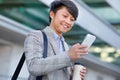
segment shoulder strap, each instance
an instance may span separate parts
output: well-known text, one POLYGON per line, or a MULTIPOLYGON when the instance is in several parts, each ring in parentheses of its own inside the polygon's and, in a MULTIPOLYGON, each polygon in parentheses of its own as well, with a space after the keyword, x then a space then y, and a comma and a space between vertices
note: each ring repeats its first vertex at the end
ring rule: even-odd
POLYGON ((22 55, 21 59, 20 60, 14 73, 11 80, 17 80, 17 78, 22 67, 25 60, 25 51, 22 55))
MULTIPOLYGON (((46 35, 42 30, 43 38, 44 42, 43 40, 44 44, 44 48, 43 53, 43 58, 46 58, 47 56, 47 52, 48 48, 47 50, 48 46, 47 48, 48 44, 48 40, 46 35)), ((36 80, 42 80, 43 75, 39 76, 36 76, 36 80)))
POLYGON ((46 35, 42 30, 43 38, 44 42, 43 40, 44 44, 44 48, 43 53, 43 58, 46 58, 47 56, 48 44, 48 40, 46 35))
MULTIPOLYGON (((24 51, 20 60, 14 73, 11 79, 12 80, 17 80, 17 78, 24 63, 25 59, 25 53, 24 51)), ((47 49, 48 51, 47 47, 48 49, 47 45, 48 47, 48 42, 46 34, 42 31, 43 37, 44 47, 43 54, 43 58, 46 58, 47 56, 47 49)), ((36 80, 39 78, 43 79, 42 78, 42 76, 38 76, 37 75, 36 80)))

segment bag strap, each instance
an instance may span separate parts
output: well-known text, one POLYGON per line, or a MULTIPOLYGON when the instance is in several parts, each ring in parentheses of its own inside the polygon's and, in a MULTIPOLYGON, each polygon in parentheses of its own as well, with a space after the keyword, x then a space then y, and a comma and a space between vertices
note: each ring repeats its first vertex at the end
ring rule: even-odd
MULTIPOLYGON (((48 44, 48 40, 46 34, 42 31, 43 34, 44 44, 43 57, 44 58, 48 57, 47 56, 48 44)), ((37 75, 36 80, 42 80, 43 75, 39 76, 38 77, 37 75)))
POLYGON ((25 60, 25 51, 22 55, 21 59, 20 60, 14 73, 11 80, 17 80, 17 78, 23 65, 25 60))
MULTIPOLYGON (((24 51, 20 60, 14 73, 11 79, 12 80, 17 80, 17 78, 24 63, 25 59, 25 53, 24 51)), ((46 34, 42 31, 41 31, 43 35, 44 48, 43 53, 43 58, 46 58, 47 56, 48 44, 48 40, 46 34)), ((36 80, 40 79, 38 80, 42 80, 42 76, 38 76, 37 75, 36 80)))
POLYGON ((47 56, 48 44, 48 40, 46 35, 42 30, 43 37, 44 47, 43 54, 43 58, 46 58, 47 56))

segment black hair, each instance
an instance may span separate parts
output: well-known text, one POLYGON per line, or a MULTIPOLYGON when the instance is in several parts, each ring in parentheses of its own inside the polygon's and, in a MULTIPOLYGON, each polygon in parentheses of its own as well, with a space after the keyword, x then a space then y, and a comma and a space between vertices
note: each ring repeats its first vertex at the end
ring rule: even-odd
MULTIPOLYGON (((78 15, 78 9, 76 5, 70 0, 56 0, 51 3, 50 11, 53 11, 55 14, 61 7, 65 6, 70 14, 74 17, 75 21, 77 19, 78 15)), ((49 14, 49 22, 51 22, 51 19, 49 14)))

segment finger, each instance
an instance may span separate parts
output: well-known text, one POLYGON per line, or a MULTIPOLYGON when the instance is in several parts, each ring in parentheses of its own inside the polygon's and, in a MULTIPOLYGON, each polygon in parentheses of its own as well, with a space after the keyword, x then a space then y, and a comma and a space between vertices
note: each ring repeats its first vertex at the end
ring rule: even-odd
POLYGON ((71 69, 72 73, 74 71, 74 67, 72 65, 71 69))
POLYGON ((78 59, 82 57, 88 53, 76 53, 76 58, 78 58, 78 59))
POLYGON ((79 52, 82 54, 84 54, 88 52, 88 50, 80 50, 79 52))
POLYGON ((83 52, 85 53, 81 52, 76 55, 83 57, 81 56, 83 56, 89 53, 87 52, 83 52))
POLYGON ((80 53, 84 53, 88 52, 88 49, 81 49, 77 48, 76 50, 75 48, 75 51, 80 53))
POLYGON ((83 78, 84 80, 86 73, 86 68, 84 67, 80 72, 81 78, 83 78))
POLYGON ((84 66, 83 68, 80 72, 85 74, 86 72, 86 68, 84 66))
POLYGON ((86 73, 86 71, 84 70, 79 72, 81 73, 79 74, 85 75, 86 73))
POLYGON ((88 46, 86 45, 82 45, 78 43, 72 46, 80 48, 86 48, 88 46))
POLYGON ((85 76, 85 73, 80 73, 81 79, 84 80, 85 76))
POLYGON ((76 44, 74 44, 73 47, 76 47, 81 45, 78 43, 76 44))
POLYGON ((81 49, 87 48, 87 45, 80 45, 79 43, 78 48, 81 49))
POLYGON ((81 78, 81 80, 86 80, 83 78, 81 78))

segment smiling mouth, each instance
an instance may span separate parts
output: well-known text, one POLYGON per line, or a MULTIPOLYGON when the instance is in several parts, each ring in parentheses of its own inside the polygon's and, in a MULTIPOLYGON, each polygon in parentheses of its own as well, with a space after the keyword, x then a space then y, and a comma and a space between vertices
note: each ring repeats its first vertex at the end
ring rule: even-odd
POLYGON ((65 24, 62 24, 62 27, 65 29, 69 28, 69 26, 65 24))
POLYGON ((64 29, 67 29, 68 27, 66 25, 62 25, 64 29))

